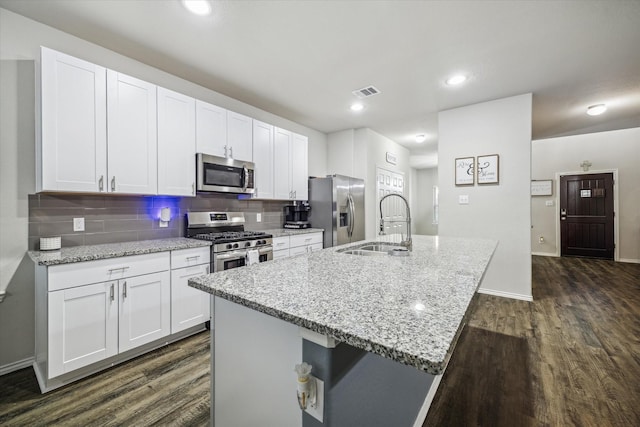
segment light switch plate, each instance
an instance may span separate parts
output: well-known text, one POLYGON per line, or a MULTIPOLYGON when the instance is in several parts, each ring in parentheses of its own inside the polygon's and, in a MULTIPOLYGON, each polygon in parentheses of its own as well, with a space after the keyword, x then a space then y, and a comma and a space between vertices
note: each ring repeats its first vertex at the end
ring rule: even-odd
POLYGON ((469 196, 467 195, 459 195, 459 204, 469 204, 469 196))
POLYGON ((85 219, 83 218, 73 218, 73 230, 74 232, 79 231, 84 231, 85 229, 85 219))
POLYGON ((553 200, 548 200, 545 202, 545 206, 553 206, 554 204, 553 200))
POLYGON ((256 216, 256 222, 261 222, 261 213, 257 213, 256 216))

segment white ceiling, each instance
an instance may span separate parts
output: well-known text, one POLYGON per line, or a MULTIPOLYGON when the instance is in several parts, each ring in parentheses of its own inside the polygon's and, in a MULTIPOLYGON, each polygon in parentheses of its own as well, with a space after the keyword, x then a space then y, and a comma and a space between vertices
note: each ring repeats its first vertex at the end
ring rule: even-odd
POLYGON ((640 126, 640 1, 329 1, 213 1, 214 15, 205 18, 188 14, 178 0, 0 0, 0 6, 291 120, 326 133, 351 128, 368 127, 411 149, 416 166, 432 165, 437 147, 437 112, 444 110, 529 92, 533 93, 533 139, 640 126), (383 93, 365 100, 366 110, 356 114, 348 109, 355 98, 352 91, 372 84, 383 93), (470 80, 460 88, 447 87, 443 81, 454 72, 468 73, 470 80), (586 106, 604 102, 610 106, 608 112, 599 117, 586 116, 586 106), (421 132, 428 136, 426 143, 416 144, 412 137, 421 132))

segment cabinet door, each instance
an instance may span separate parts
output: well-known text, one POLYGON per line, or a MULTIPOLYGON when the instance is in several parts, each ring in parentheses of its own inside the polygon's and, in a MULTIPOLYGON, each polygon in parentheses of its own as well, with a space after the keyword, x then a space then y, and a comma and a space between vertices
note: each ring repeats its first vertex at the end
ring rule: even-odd
POLYGON ((255 183, 256 191, 254 196, 263 199, 274 199, 274 145, 273 126, 256 120, 253 120, 253 155, 255 166, 255 183))
POLYGON ((119 280, 120 313, 119 318, 119 349, 120 353, 161 338, 170 334, 170 273, 166 271, 119 280))
POLYGON ((184 95, 159 87, 158 92, 158 193, 164 195, 195 196, 195 156, 196 152, 195 131, 195 100, 184 95))
POLYGON ((193 326, 196 326, 210 320, 209 305, 209 294, 200 290, 188 286, 188 279, 194 277, 209 274, 209 264, 200 265, 172 270, 171 275, 171 333, 176 333, 193 326))
POLYGON ((157 194, 157 141, 156 86, 151 84, 108 69, 107 74, 108 151, 108 182, 107 191, 119 193, 146 194, 157 194))
POLYGON ((308 138, 304 136, 293 133, 293 137, 291 147, 291 188, 293 192, 293 198, 297 200, 308 200, 308 138))
POLYGON ((37 180, 38 190, 95 192, 106 190, 106 68, 45 48, 41 48, 41 138, 36 167, 39 176, 37 180))
POLYGON ((196 101, 196 142, 197 152, 222 157, 226 157, 227 133, 227 111, 223 108, 197 100, 196 101))
POLYGON ((287 200, 292 198, 292 192, 290 186, 290 170, 291 166, 290 151, 292 135, 289 131, 275 127, 274 130, 274 198, 287 200))
POLYGON ((114 355, 118 353, 118 313, 117 282, 113 281, 62 290, 48 293, 48 333, 49 351, 48 358, 49 364, 47 377, 52 378, 99 361, 114 355))
POLYGON ((234 112, 228 111, 227 114, 227 133, 228 157, 238 160, 242 160, 252 162, 253 158, 252 145, 253 141, 252 132, 253 134, 252 122, 251 118, 234 112))

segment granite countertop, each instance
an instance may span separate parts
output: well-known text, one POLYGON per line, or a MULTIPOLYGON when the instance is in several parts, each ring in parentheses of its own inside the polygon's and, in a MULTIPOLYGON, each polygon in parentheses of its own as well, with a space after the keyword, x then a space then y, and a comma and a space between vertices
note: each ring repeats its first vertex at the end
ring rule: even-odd
POLYGON ((336 252, 347 247, 360 246, 363 242, 347 244, 289 258, 223 271, 189 280, 189 285, 204 291, 360 348, 433 374, 440 374, 444 371, 463 326, 468 308, 497 245, 496 241, 484 239, 451 238, 432 236, 413 236, 413 253, 406 257, 350 255, 336 252))
POLYGON ((105 259, 134 255, 144 254, 191 248, 210 246, 212 242, 180 237, 176 238, 160 239, 107 244, 79 246, 66 248, 54 251, 29 251, 28 254, 35 263, 47 266, 105 259))
POLYGON ((306 234, 319 232, 323 232, 324 229, 317 228, 295 229, 287 229, 281 228, 283 229, 279 229, 259 230, 273 235, 273 237, 283 237, 302 234, 306 234))

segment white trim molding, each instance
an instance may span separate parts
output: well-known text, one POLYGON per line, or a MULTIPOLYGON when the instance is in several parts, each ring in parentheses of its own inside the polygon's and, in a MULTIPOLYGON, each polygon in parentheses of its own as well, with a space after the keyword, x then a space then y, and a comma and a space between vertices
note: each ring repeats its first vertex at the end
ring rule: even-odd
POLYGON ((502 291, 493 290, 491 289, 481 288, 476 292, 480 293, 490 295, 507 298, 521 300, 531 302, 533 301, 533 297, 530 295, 520 294, 502 291))
POLYGON ((620 262, 629 263, 633 263, 640 264, 640 259, 635 259, 621 258, 616 261, 620 262))
POLYGON ((25 359, 14 362, 0 367, 0 376, 2 376, 19 370, 25 368, 32 366, 34 362, 35 358, 34 357, 30 357, 25 359))
POLYGON ((558 253, 550 252, 532 252, 531 255, 534 256, 540 256, 555 257, 559 257, 559 255, 558 253))

